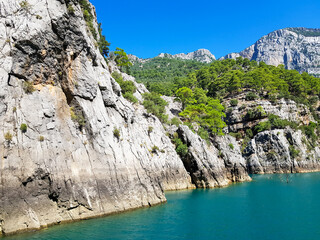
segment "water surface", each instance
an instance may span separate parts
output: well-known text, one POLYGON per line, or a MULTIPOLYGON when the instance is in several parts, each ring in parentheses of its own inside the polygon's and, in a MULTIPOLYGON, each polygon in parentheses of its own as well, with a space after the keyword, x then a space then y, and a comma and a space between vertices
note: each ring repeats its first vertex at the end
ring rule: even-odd
POLYGON ((5 238, 3 240, 74 240, 85 239, 96 240, 100 239, 125 240, 140 240, 144 239, 161 240, 191 239, 242 240, 256 239, 261 240, 293 240, 305 240, 320 239, 320 173, 292 174, 287 184, 285 175, 271 175, 253 176, 254 182, 235 184, 227 188, 219 189, 170 192, 166 193, 168 203, 162 205, 98 219, 91 220, 51 227, 47 230, 5 238))

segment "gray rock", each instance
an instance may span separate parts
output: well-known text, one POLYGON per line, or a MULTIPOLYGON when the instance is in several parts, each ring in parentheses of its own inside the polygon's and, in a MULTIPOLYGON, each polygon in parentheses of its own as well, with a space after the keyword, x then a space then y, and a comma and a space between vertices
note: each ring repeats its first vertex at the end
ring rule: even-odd
POLYGON ((214 142, 214 145, 210 143, 209 144, 194 133, 186 126, 180 124, 178 131, 179 136, 188 147, 188 155, 182 159, 187 170, 190 174, 193 182, 197 187, 206 188, 221 187, 226 186, 232 182, 248 181, 251 179, 248 175, 246 169, 246 164, 244 159, 241 155, 240 148, 234 138, 230 136, 221 137, 217 137, 214 142), (232 143, 233 149, 229 148, 232 143))
POLYGON ((295 131, 289 129, 282 130, 278 129, 270 131, 265 131, 258 134, 251 141, 246 148, 244 156, 247 160, 249 172, 254 174, 259 173, 288 173, 312 171, 318 171, 320 168, 320 162, 319 147, 312 147, 311 144, 302 133, 301 130, 295 131))
MULTIPOLYGON (((205 49, 200 49, 193 52, 187 53, 188 54, 182 53, 176 54, 174 55, 166 53, 161 53, 157 56, 156 57, 166 58, 177 59, 189 60, 193 60, 205 63, 210 63, 217 59, 215 57, 209 50, 205 49)), ((144 63, 150 60, 150 58, 148 59, 142 59, 137 57, 137 56, 129 54, 128 56, 131 62, 135 62, 144 63)))
MULTIPOLYGON (((121 89, 111 76, 109 69, 96 46, 96 42, 88 29, 77 1, 73 1, 75 11, 74 15, 68 14, 65 1, 28 0, 29 7, 22 8, 17 0, 5 0, 0 3, 0 45, 3 46, 0 57, 0 121, 1 125, 0 148, 2 161, 0 175, 0 223, 1 233, 11 233, 16 231, 36 229, 61 222, 94 217, 144 206, 154 205, 166 201, 163 190, 174 190, 194 187, 189 176, 159 120, 154 117, 148 117, 144 108, 140 105, 134 106, 121 96, 121 89), (36 90, 27 94, 22 87, 27 80, 36 90), (22 133, 18 127, 25 122, 29 127, 26 133, 22 133), (12 135, 12 141, 5 140, 3 135, 9 131, 12 135), (158 147, 160 151, 152 152, 154 146, 158 147), (149 126, 153 128, 153 132, 148 133, 149 126), (116 128, 120 134, 115 134, 116 128)), ((146 90, 138 84, 140 96, 146 90)), ((110 65, 110 69, 117 70, 116 66, 110 65)))
POLYGON ((276 66, 283 64, 288 69, 297 69, 300 73, 305 72, 316 76, 320 76, 320 70, 319 66, 320 60, 320 29, 298 28, 286 28, 272 32, 265 36, 264 36, 253 45, 238 53, 233 53, 229 54, 223 58, 232 58, 234 59, 240 56, 251 60, 255 60, 259 62, 263 61, 267 64, 276 66))

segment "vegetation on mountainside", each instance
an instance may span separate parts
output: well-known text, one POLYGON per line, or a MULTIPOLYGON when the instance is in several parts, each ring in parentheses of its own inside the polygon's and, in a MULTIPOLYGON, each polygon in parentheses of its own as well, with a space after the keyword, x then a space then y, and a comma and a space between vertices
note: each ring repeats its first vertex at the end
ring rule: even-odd
POLYGON ((314 101, 313 97, 320 95, 320 83, 319 79, 305 73, 299 74, 299 72, 295 70, 286 70, 283 65, 277 67, 268 65, 262 62, 258 64, 257 62, 239 57, 237 60, 229 59, 214 62, 209 66, 204 67, 194 73, 190 74, 186 78, 182 79, 177 87, 186 87, 191 89, 200 88, 208 92, 206 96, 221 99, 225 97, 235 95, 245 90, 252 90, 247 96, 247 100, 253 100, 259 96, 265 98, 272 100, 283 98, 291 99, 299 103, 303 103, 308 105, 310 101, 314 101))
POLYGON ((137 88, 136 87, 132 81, 124 81, 122 76, 121 74, 117 72, 113 72, 112 75, 112 76, 120 86, 121 87, 121 91, 123 95, 123 97, 132 102, 132 103, 136 103, 138 102, 137 98, 133 95, 136 91, 137 88))
MULTIPOLYGON (((223 128, 227 126, 224 121, 226 118, 225 112, 232 111, 232 108, 225 110, 220 101, 228 98, 232 107, 238 106, 238 101, 236 98, 241 92, 246 92, 245 101, 254 101, 260 99, 266 99, 273 103, 282 98, 294 100, 296 103, 308 106, 315 119, 319 120, 313 108, 319 99, 320 91, 320 83, 319 79, 305 73, 300 74, 294 70, 287 70, 281 65, 277 67, 251 61, 240 57, 236 60, 228 59, 220 61, 216 61, 184 76, 185 77, 175 78, 169 82, 165 79, 164 83, 169 94, 175 96, 178 101, 182 102, 183 110, 180 114, 183 123, 199 134, 203 138, 208 140, 211 134, 223 135, 223 128)), ((277 115, 268 115, 260 105, 255 108, 249 109, 244 117, 245 121, 261 120, 252 128, 244 132, 232 133, 238 140, 243 139, 244 146, 256 134, 262 131, 274 129, 281 129, 288 127, 295 129, 301 129, 306 136, 314 143, 317 139, 316 130, 319 129, 318 124, 312 123, 305 125, 280 119, 277 115)), ((166 73, 165 66, 159 69, 159 76, 166 73)), ((145 70, 141 69, 142 77, 145 70)), ((161 89, 159 92, 156 88, 157 92, 164 93, 161 89)))
POLYGON ((166 123, 168 120, 168 115, 165 114, 165 107, 168 103, 164 100, 161 98, 160 94, 154 93, 144 93, 143 96, 144 100, 143 102, 143 106, 146 108, 147 112, 153 114, 159 118, 161 122, 166 123))
POLYGON ((130 70, 130 66, 132 66, 132 64, 129 59, 126 53, 123 49, 119 48, 116 48, 116 51, 113 52, 113 58, 117 65, 120 67, 121 71, 126 71, 129 75, 130 70))
POLYGON ((287 29, 298 34, 300 34, 306 37, 316 37, 320 36, 320 31, 317 29, 312 29, 296 28, 289 28, 287 29))
POLYGON ((192 60, 173 59, 157 57, 156 58, 150 59, 143 63, 138 62, 134 62, 133 66, 130 69, 130 73, 135 77, 137 81, 145 84, 149 91, 156 92, 160 94, 170 96, 175 92, 174 83, 180 78, 185 78, 188 74, 205 66, 209 64, 207 64, 192 60))
POLYGON ((106 39, 104 35, 102 33, 102 27, 100 22, 98 25, 99 39, 98 44, 100 52, 105 58, 107 58, 109 54, 109 48, 110 44, 106 39))
MULTIPOLYGON (((95 18, 93 14, 93 9, 92 11, 91 4, 87 1, 89 0, 80 0, 79 3, 80 4, 84 19, 85 19, 87 26, 95 40, 97 40, 97 44, 102 55, 106 58, 108 57, 110 44, 102 33, 102 28, 101 23, 98 23, 98 34, 95 27, 94 26, 94 20, 95 18), (99 40, 98 38, 99 35, 99 40)), ((67 10, 68 9, 68 14, 74 15, 74 9, 70 3, 69 2, 67 10)))

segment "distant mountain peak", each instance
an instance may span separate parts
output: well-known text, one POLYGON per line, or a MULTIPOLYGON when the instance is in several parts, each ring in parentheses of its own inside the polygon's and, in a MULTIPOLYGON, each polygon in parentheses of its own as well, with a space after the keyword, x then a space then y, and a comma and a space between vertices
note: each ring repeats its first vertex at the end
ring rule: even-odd
POLYGON ((231 53, 220 59, 230 58, 234 59, 240 56, 252 60, 259 62, 263 61, 267 64, 276 66, 283 64, 288 69, 295 69, 300 72, 308 72, 308 73, 316 76, 320 76, 320 29, 297 27, 299 28, 286 28, 274 31, 262 37, 254 44, 238 53, 231 53))
MULTIPOLYGON (((155 57, 167 58, 176 59, 193 60, 205 63, 210 63, 215 60, 217 59, 215 57, 209 50, 205 49, 200 49, 186 54, 184 53, 174 54, 174 55, 166 53, 161 53, 155 57)), ((140 62, 142 63, 147 61, 152 58, 146 59, 142 59, 134 55, 129 54, 128 56, 131 61, 134 62, 140 62)))
POLYGON ((215 57, 209 50, 205 49, 198 49, 198 50, 186 54, 184 53, 174 54, 174 55, 166 53, 160 53, 157 57, 176 58, 188 60, 195 60, 200 62, 209 63, 217 59, 215 57))

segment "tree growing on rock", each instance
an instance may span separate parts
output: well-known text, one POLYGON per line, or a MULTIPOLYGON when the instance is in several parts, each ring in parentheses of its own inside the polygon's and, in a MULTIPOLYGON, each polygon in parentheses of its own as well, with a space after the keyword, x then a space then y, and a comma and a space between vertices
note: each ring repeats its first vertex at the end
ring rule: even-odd
POLYGON ((129 69, 132 64, 129 59, 126 53, 123 49, 120 48, 116 48, 116 51, 114 51, 115 61, 119 67, 120 67, 122 71, 124 67, 126 71, 129 72, 129 69))

